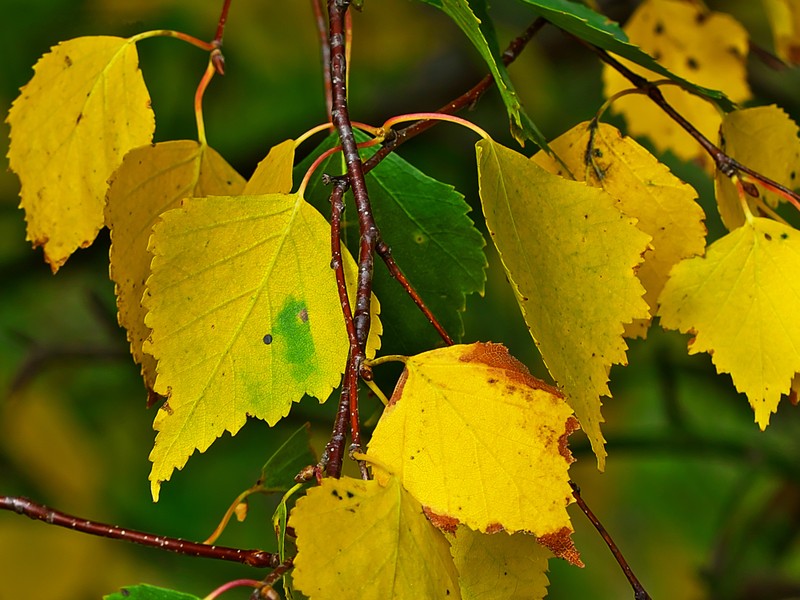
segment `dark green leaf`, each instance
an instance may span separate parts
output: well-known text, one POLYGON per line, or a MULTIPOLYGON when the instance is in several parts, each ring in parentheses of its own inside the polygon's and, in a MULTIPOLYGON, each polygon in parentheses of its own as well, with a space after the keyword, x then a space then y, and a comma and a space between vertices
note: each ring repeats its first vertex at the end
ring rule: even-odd
POLYGON ((120 591, 113 594, 104 596, 104 600, 200 600, 197 596, 176 591, 153 586, 146 584, 123 587, 120 591))
MULTIPOLYGON (((483 293, 487 263, 483 250, 485 242, 467 214, 470 209, 463 197, 450 186, 429 177, 395 154, 391 154, 366 176, 374 215, 384 240, 390 247, 396 263, 443 326, 454 339, 460 340, 463 334, 461 314, 465 308, 467 293, 483 293)), ((413 354, 440 344, 442 340, 378 258, 374 274, 374 290, 382 304, 384 331, 382 352, 413 354)), ((345 172, 340 154, 321 166, 307 188, 305 198, 325 214, 331 212, 328 201, 330 190, 318 182, 321 171, 336 175, 345 172)), ((345 215, 345 235, 352 240, 358 240, 357 223, 345 215)), ((316 156, 337 142, 332 135, 311 155, 316 156)), ((311 157, 296 168, 295 181, 302 177, 311 161, 311 157)), ((376 151, 371 147, 362 153, 365 158, 376 151)), ((363 134, 356 134, 359 141, 367 139, 363 134)))
POLYGON ((259 482, 266 488, 273 491, 288 491, 294 484, 294 477, 306 466, 316 464, 317 459, 310 445, 310 427, 307 422, 291 435, 284 443, 268 460, 263 467, 259 482))
POLYGON ((494 78, 509 115, 512 134, 521 145, 525 139, 530 139, 544 149, 548 148, 546 138, 525 112, 515 91, 509 75, 503 62, 493 23, 489 15, 486 0, 420 0, 425 3, 438 8, 447 14, 459 27, 473 44, 487 64, 494 78))
POLYGON ((732 111, 736 106, 720 91, 699 86, 676 75, 661 65, 637 46, 629 42, 627 36, 617 23, 581 4, 567 0, 521 0, 531 6, 535 12, 559 28, 596 46, 625 58, 639 65, 666 77, 678 83, 688 90, 715 100, 725 111, 732 111))

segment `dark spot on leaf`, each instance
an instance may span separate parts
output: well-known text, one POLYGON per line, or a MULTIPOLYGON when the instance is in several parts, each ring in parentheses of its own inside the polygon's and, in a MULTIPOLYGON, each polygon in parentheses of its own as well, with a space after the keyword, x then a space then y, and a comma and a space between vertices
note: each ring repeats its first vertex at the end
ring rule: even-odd
POLYGON ((708 13, 703 12, 696 14, 695 20, 697 24, 701 24, 705 22, 709 15, 708 13))
POLYGON ((788 239, 789 236, 788 233, 784 232, 780 236, 782 240, 788 239))
POLYGON ((346 510, 349 512, 354 513, 356 512, 355 508, 351 507, 346 508, 346 510))
POLYGON ((304 308, 299 311, 298 316, 303 323, 307 322, 308 320, 308 312, 306 308, 304 308))
POLYGON ((79 113, 76 120, 76 125, 78 125, 81 121, 83 117, 83 114, 81 113, 79 113))
POLYGON ((73 65, 73 61, 71 59, 68 55, 65 55, 65 64, 67 68, 71 67, 73 65))
POLYGON ((767 241, 771 241, 772 240, 772 236, 770 234, 766 233, 765 232, 764 237, 767 241))
POLYGON ((686 63, 688 68, 693 70, 697 70, 699 69, 699 65, 696 59, 692 57, 688 57, 686 63))
POLYGON ((349 499, 354 497, 354 494, 352 492, 348 491, 345 493, 347 494, 347 498, 349 499))
POLYGON ((342 499, 342 497, 337 490, 333 489, 331 493, 333 496, 339 499, 342 499))
POLYGON ((267 345, 271 344, 273 340, 273 338, 270 334, 266 334, 263 338, 263 342, 267 345))
POLYGON ((660 51, 655 51, 652 55, 653 59, 657 60, 655 61, 660 61, 662 56, 660 51))
POLYGON ((794 171, 792 171, 790 175, 790 179, 793 180, 797 179, 796 178, 796 172, 794 171))
POLYGON ((660 35, 664 31, 664 27, 662 21, 658 21, 655 26, 652 32, 656 35, 660 35))
POLYGON ((593 151, 593 155, 598 158, 602 158, 603 157, 603 153, 601 149, 597 148, 596 147, 593 151))
POLYGON ((495 378, 488 378, 487 381, 487 383, 492 384, 496 383, 498 380, 495 378))
POLYGON ((123 588, 122 590, 121 588, 121 596, 128 597, 130 596, 130 591, 127 589, 123 588))

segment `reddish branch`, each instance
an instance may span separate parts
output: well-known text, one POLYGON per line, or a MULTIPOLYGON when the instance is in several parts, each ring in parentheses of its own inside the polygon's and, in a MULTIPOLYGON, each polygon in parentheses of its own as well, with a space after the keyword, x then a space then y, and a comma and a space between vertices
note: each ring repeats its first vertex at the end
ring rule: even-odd
POLYGON ((326 104, 326 109, 329 121, 331 120, 332 106, 332 93, 330 63, 330 46, 328 42, 328 28, 323 9, 323 0, 311 0, 312 8, 314 13, 316 26, 320 40, 320 49, 322 58, 323 70, 323 76, 326 104))
POLYGON ((599 520, 590 509, 580 494, 580 488, 574 483, 570 481, 570 485, 573 491, 573 495, 578 505, 606 543, 633 588, 635 600, 651 600, 651 598, 638 580, 619 549, 607 531, 599 520))
POLYGON ((35 520, 97 536, 126 541, 184 555, 209 558, 241 563, 249 566, 263 568, 276 568, 280 563, 279 555, 259 550, 247 550, 204 544, 122 528, 80 518, 55 510, 22 497, 0 496, 0 509, 12 511, 35 520))
POLYGON ((231 0, 224 0, 214 40, 211 42, 214 49, 212 52, 212 60, 217 73, 224 76, 225 65, 225 61, 221 51, 224 31, 231 2, 231 0))

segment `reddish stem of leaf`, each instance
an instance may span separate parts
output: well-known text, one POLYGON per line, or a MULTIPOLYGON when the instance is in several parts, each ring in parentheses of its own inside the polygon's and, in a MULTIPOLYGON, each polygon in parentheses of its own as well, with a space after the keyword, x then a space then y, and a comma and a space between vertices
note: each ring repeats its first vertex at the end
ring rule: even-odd
POLYGON ((132 530, 80 518, 55 510, 22 497, 0 496, 0 509, 12 511, 35 520, 97 536, 126 541, 184 555, 236 562, 259 568, 277 567, 280 563, 279 555, 259 550, 249 550, 209 545, 132 530))
POLYGON ((580 494, 580 488, 570 480, 570 485, 573 491, 573 495, 578 505, 606 543, 622 570, 629 582, 634 592, 634 596, 635 600, 651 600, 650 596, 646 591, 638 580, 616 544, 605 528, 588 506, 580 494))

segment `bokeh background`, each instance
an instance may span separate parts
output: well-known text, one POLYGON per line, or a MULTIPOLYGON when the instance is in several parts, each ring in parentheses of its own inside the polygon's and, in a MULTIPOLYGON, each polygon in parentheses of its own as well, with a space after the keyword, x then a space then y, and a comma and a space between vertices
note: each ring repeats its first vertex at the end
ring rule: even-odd
MULTIPOLYGON (((147 479, 154 412, 145 408, 146 394, 116 319, 112 284, 107 277, 108 235, 102 232, 91 249, 79 251, 55 277, 26 242, 16 176, 0 169, 0 495, 25 495, 75 515, 197 541, 209 535, 232 499, 255 481, 265 460, 303 421, 310 420, 317 448, 325 443, 335 407, 305 400, 275 429, 251 421, 234 439, 225 434, 205 455, 197 455, 164 486, 160 503, 151 502, 147 479)), ((652 328, 648 340, 630 342, 630 365, 611 370, 612 398, 604 406, 609 457, 606 473, 598 473, 584 437, 573 435, 573 477, 654 598, 778 599, 800 597, 800 413, 786 400, 765 433, 758 431, 745 398, 734 393, 729 376, 716 376, 707 356, 686 356, 686 337, 652 328)), ((209 142, 246 177, 272 145, 325 121, 318 43, 309 1, 234 0, 225 36, 226 77, 214 79, 205 99, 205 117, 209 142)), ((352 118, 377 125, 393 114, 434 109, 471 87, 486 71, 475 51, 448 18, 427 6, 407 0, 367 0, 362 13, 356 13, 350 94, 352 118)), ((99 598, 123 585, 146 581, 204 596, 228 579, 259 576, 246 567, 177 556, 46 526, 9 513, 0 513, 0 600, 51 598, 74 600, 99 598)), ((131 35, 148 29, 177 29, 210 40, 221 8, 217 0, 3 0, 0 23, 0 112, 5 113, 39 56, 58 41, 90 34, 131 35)), ((545 29, 510 70, 529 113, 549 138, 594 115, 602 102, 599 63, 555 31, 545 29)), ((157 115, 156 141, 195 138, 192 96, 207 55, 173 39, 152 39, 139 44, 141 63, 157 115)), ((538 375, 546 377, 493 250, 487 247, 490 265, 486 295, 468 299, 465 341, 502 341, 538 375)), ((629 598, 633 593, 601 540, 577 508, 572 507, 576 543, 587 566, 582 570, 551 560, 550 599, 629 598)), ((441 126, 403 147, 400 154, 430 175, 453 184, 477 208, 473 134, 452 126, 441 126)), ((800 115, 800 76, 793 70, 775 72, 751 58, 751 81, 758 104, 777 102, 797 120, 800 115)), ((230 525, 220 544, 274 549, 270 518, 278 496, 253 499, 247 521, 230 525)), ((738 16, 762 48, 772 48, 760 1, 732 0, 707 4, 738 16)), ((711 240, 722 234, 709 181, 699 168, 664 159, 700 192, 711 240)), ((500 99, 491 91, 468 116, 502 142, 512 146, 500 99)), ((496 1, 493 10, 502 44, 521 32, 533 18, 522 3, 496 1)), ((600 2, 615 19, 623 20, 637 2, 600 2)), ((364 398, 363 414, 379 410, 375 398, 364 398)), ((8 130, 3 124, 0 147, 5 155, 8 130)), ((380 383, 388 393, 392 384, 386 375, 380 383)), ((245 590, 224 597, 248 597, 245 590)))

